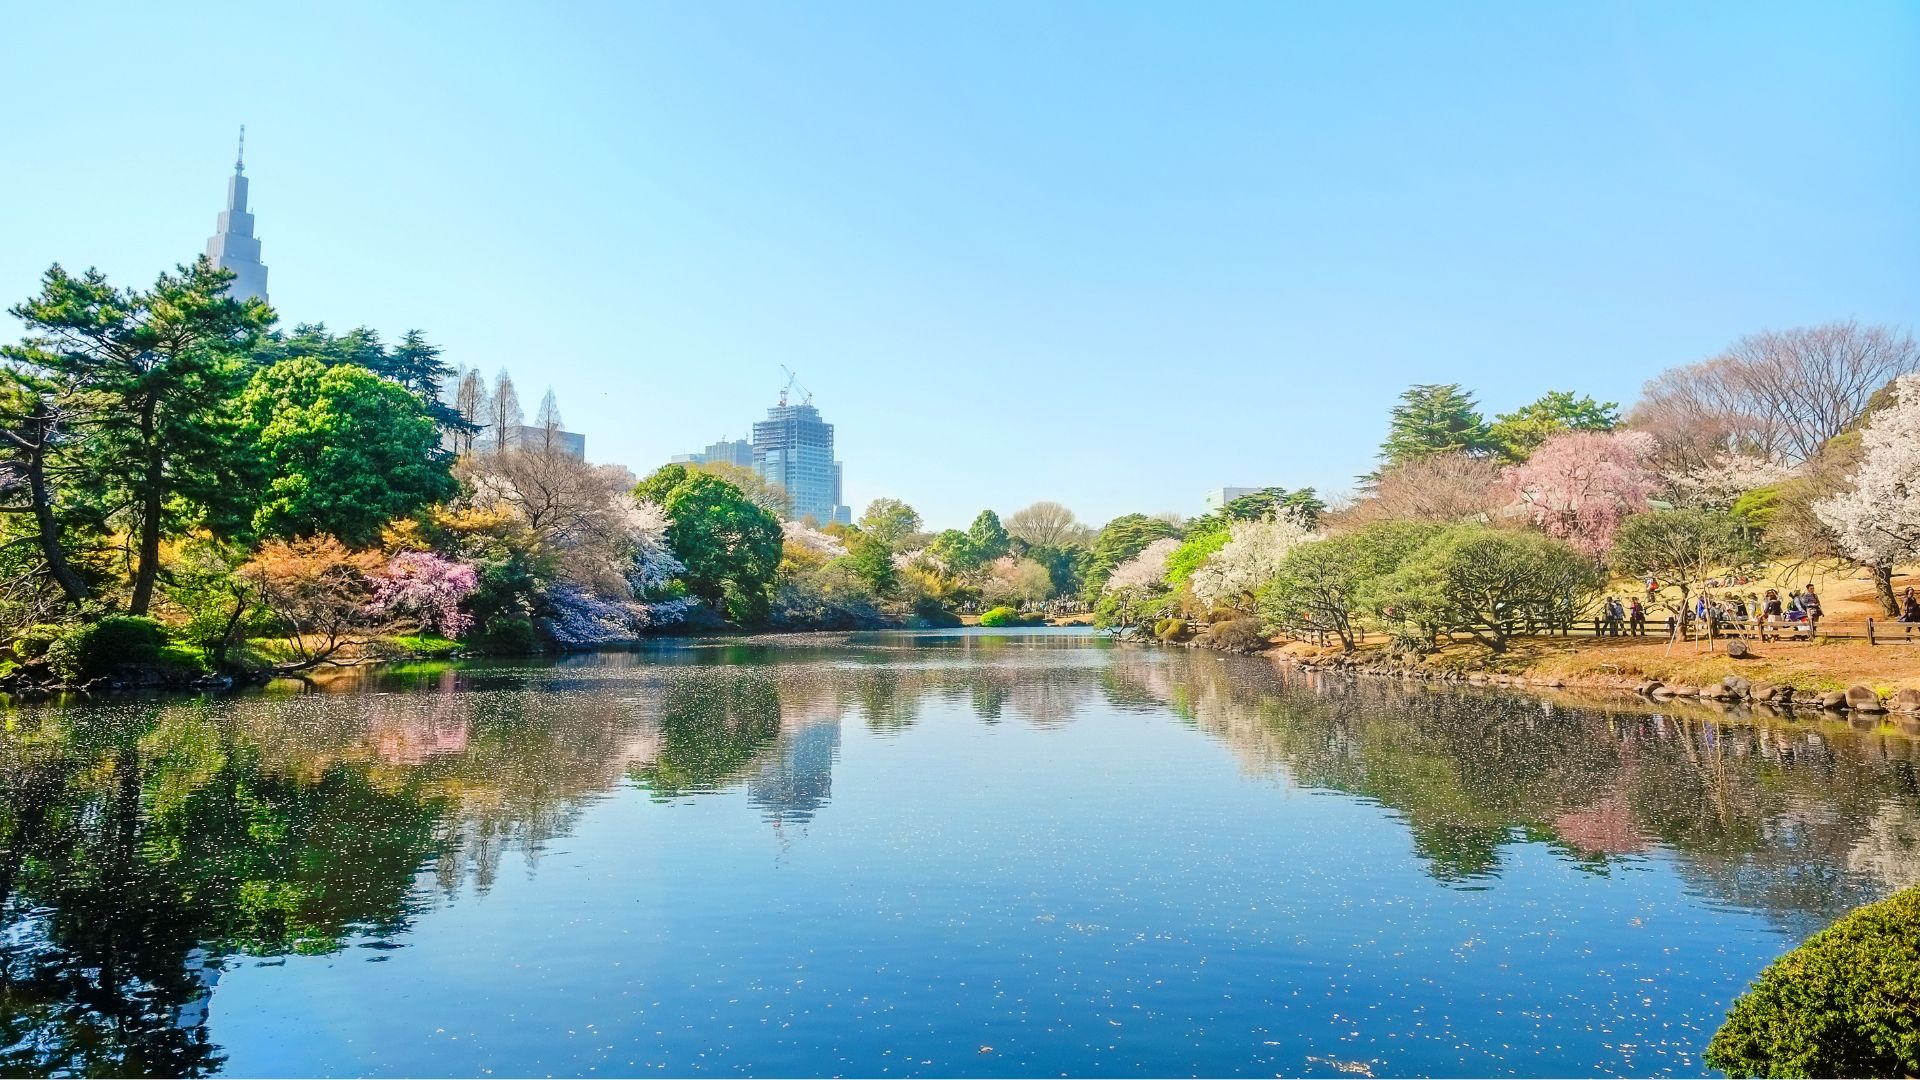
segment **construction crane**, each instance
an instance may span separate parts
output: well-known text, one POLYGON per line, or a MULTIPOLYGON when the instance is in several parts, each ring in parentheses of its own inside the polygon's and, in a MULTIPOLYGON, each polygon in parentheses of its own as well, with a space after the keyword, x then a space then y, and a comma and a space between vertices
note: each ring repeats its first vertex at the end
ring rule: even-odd
POLYGON ((790 392, 797 388, 803 393, 802 404, 811 405, 811 391, 797 382, 797 373, 783 364, 780 369, 788 375, 787 382, 780 393, 779 400, 779 407, 786 407, 788 403, 790 392))

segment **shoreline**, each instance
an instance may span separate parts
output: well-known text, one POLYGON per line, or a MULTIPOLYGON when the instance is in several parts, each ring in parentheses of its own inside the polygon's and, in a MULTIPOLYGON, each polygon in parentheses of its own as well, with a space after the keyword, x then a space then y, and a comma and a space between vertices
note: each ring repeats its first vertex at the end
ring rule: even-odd
MULTIPOLYGON (((1665 655, 1656 663, 1637 662, 1643 658, 1618 656, 1636 646, 1612 647, 1558 641, 1493 656, 1456 652, 1416 659, 1394 658, 1381 647, 1345 653, 1277 647, 1258 655, 1303 670, 1413 681, 1536 690, 1575 691, 1659 702, 1693 701, 1757 706, 1780 712, 1813 711, 1920 720, 1920 690, 1913 677, 1897 680, 1910 685, 1891 685, 1880 676, 1834 664, 1818 664, 1820 657, 1772 654, 1736 658, 1720 653, 1665 655)), ((1920 676, 1920 652, 1910 652, 1914 676, 1920 676)), ((1791 648, 1818 649, 1817 644, 1791 648)))

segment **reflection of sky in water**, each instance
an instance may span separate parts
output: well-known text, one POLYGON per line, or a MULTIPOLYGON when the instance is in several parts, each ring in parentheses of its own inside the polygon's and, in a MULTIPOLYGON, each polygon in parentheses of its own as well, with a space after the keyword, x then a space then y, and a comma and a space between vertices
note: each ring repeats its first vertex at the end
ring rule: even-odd
POLYGON ((533 666, 502 664, 341 679, 321 692, 18 715, 8 751, 7 1072, 102 1060, 118 1071, 193 1071, 212 1062, 238 1074, 1343 1074, 1699 1073, 1699 1053, 1732 996, 1768 960, 1837 913, 1920 877, 1916 741, 1896 731, 1718 717, 1624 703, 1612 710, 1483 692, 1313 681, 1258 660, 1129 648, 1052 634, 863 636, 848 643, 746 640, 533 666), (115 1040, 90 1043, 78 992, 108 953, 125 966, 115 1040))

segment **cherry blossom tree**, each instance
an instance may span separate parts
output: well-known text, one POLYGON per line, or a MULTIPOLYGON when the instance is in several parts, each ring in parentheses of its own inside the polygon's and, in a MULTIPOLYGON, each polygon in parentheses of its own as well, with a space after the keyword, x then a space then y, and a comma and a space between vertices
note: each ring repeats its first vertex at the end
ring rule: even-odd
POLYGON ((1861 434, 1863 456, 1852 477, 1852 489, 1821 500, 1813 505, 1816 515, 1836 532, 1841 550, 1868 566, 1887 567, 1920 555, 1920 373, 1901 376, 1896 385, 1897 403, 1876 413, 1861 434))
POLYGON ((1052 578, 1046 568, 1033 560, 1004 555, 987 565, 981 587, 983 600, 990 605, 1018 606, 1030 603, 1041 603, 1052 594, 1052 578))
POLYGON ((385 565, 370 575, 375 590, 368 610, 377 618, 411 617, 426 632, 457 638, 470 628, 473 617, 461 610, 461 603, 478 588, 478 574, 472 565, 447 560, 427 551, 404 550, 393 555, 385 565))
POLYGON ((635 595, 642 598, 658 594, 686 569, 671 547, 668 539, 669 519, 659 504, 634 500, 631 496, 623 495, 616 499, 620 515, 620 539, 630 558, 627 580, 635 595))
POLYGON ((1210 557, 1189 579, 1189 586, 1196 597, 1210 607, 1226 606, 1251 611, 1256 591, 1276 576, 1286 555, 1297 546, 1313 538, 1315 534, 1291 515, 1282 514, 1268 519, 1234 523, 1227 543, 1210 557))
POLYGON ((1166 600, 1168 559, 1181 545, 1182 541, 1174 537, 1162 537, 1149 543, 1129 559, 1119 564, 1107 576, 1096 604, 1096 623, 1118 633, 1143 624, 1166 600))
POLYGON ((1648 463, 1657 446, 1653 437, 1643 432, 1563 432, 1544 441, 1526 462, 1506 470, 1505 480, 1513 495, 1526 507, 1533 523, 1551 537, 1564 540, 1584 554, 1596 557, 1608 550, 1619 527, 1628 515, 1647 509, 1650 498, 1660 490, 1661 478, 1648 463))
POLYGON ((786 520, 781 522, 784 544, 788 549, 801 548, 828 559, 841 557, 849 553, 846 545, 837 537, 799 521, 786 520))
POLYGON ((1758 455, 1721 452, 1700 463, 1678 465, 1662 470, 1662 477, 1667 491, 1676 505, 1721 510, 1729 509, 1746 493, 1781 483, 1803 473, 1806 468, 1792 466, 1758 455))
POLYGON ((1109 593, 1143 595, 1155 591, 1164 585, 1168 558, 1182 544, 1178 538, 1162 538, 1149 544, 1132 558, 1115 568, 1105 583, 1105 590, 1109 593))

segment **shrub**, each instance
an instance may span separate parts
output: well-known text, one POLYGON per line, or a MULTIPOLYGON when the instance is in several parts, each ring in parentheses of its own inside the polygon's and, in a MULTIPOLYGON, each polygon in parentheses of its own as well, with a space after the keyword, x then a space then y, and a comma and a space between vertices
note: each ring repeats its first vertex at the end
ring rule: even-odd
POLYGON ((1216 648, 1236 652, 1253 652, 1266 648, 1269 643, 1258 618, 1241 618, 1213 624, 1208 631, 1209 642, 1216 648))
POLYGON ((1184 619, 1173 617, 1158 619, 1154 625, 1154 635, 1156 639, 1163 641, 1177 641, 1184 640, 1188 635, 1188 625, 1184 619))
POLYGON ((984 627, 1004 627, 1021 625, 1025 620, 1017 609, 1005 605, 994 607, 983 613, 980 619, 980 625, 984 627))
POLYGON ((82 680, 108 675, 123 667, 159 664, 167 642, 164 628, 154 619, 142 616, 109 616, 97 622, 74 627, 50 645, 45 655, 53 668, 63 679, 82 680))
POLYGON ((778 583, 769 610, 768 623, 775 628, 794 630, 845 630, 874 628, 884 624, 878 598, 866 581, 851 568, 837 561, 808 571, 784 574, 778 583))
POLYGON ((1706 1062, 1734 1076, 1891 1076, 1920 1074, 1920 888, 1910 888, 1887 899, 1855 910, 1774 962, 1735 1003, 1727 1020, 1706 1049, 1706 1062))
POLYGON ((536 655, 543 651, 542 642, 531 619, 524 616, 502 614, 488 620, 465 638, 465 645, 482 654, 514 656, 536 655))
POLYGON ((930 628, 952 628, 962 625, 959 617, 933 597, 923 597, 915 602, 913 609, 916 618, 930 628))
POLYGON ((44 658, 53 644, 67 632, 68 628, 53 624, 37 624, 26 628, 13 641, 10 646, 14 656, 23 662, 30 662, 44 658))

